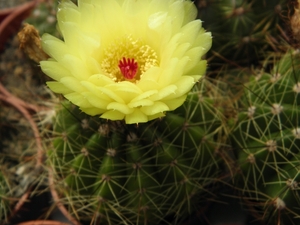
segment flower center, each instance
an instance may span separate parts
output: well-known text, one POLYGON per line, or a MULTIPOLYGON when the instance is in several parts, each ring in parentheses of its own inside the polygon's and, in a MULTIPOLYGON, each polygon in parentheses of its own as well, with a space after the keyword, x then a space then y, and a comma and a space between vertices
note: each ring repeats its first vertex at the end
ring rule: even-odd
POLYGON ((104 51, 103 59, 101 63, 101 69, 112 79, 117 82, 126 80, 129 81, 134 82, 138 81, 147 70, 154 66, 158 66, 158 58, 156 53, 150 46, 145 44, 139 39, 133 39, 130 35, 122 38, 117 39, 110 44, 104 51))
POLYGON ((119 65, 118 65, 122 74, 125 78, 126 79, 130 80, 134 78, 137 72, 138 66, 137 61, 136 63, 134 59, 127 59, 127 61, 125 57, 123 57, 123 59, 119 61, 119 65))

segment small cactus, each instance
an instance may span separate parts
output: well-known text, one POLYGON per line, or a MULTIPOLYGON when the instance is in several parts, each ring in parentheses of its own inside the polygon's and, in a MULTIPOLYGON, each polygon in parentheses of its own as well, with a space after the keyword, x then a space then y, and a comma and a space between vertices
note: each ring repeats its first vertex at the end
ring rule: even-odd
POLYGON ((284 24, 283 18, 287 7, 285 0, 274 0, 270 1, 254 0, 249 0, 245 1, 239 0, 199 0, 197 4, 199 9, 199 18, 204 21, 204 27, 208 30, 212 32, 214 39, 212 49, 208 54, 208 58, 213 57, 211 63, 211 67, 216 66, 224 66, 224 62, 228 62, 233 65, 243 65, 248 66, 261 60, 266 51, 277 48, 277 37, 280 32, 278 28, 284 24))
POLYGON ((65 101, 58 111, 54 122, 53 147, 48 153, 48 165, 53 172, 57 191, 63 196, 62 200, 72 215, 81 221, 109 224, 157 224, 161 222, 170 223, 174 221, 178 222, 195 210, 195 205, 203 196, 212 195, 207 187, 217 181, 220 174, 220 157, 216 154, 222 145, 218 140, 223 132, 224 122, 223 114, 217 104, 221 97, 220 92, 218 99, 207 96, 219 92, 218 88, 208 81, 203 80, 188 97, 186 103, 175 111, 169 113, 163 118, 149 123, 134 125, 127 125, 121 121, 108 121, 95 117, 87 116, 76 107, 65 101))
POLYGON ((300 85, 299 81, 300 75, 299 70, 300 56, 297 51, 293 50, 288 52, 277 62, 275 57, 275 63, 273 68, 270 72, 262 71, 257 77, 252 77, 245 87, 245 91, 238 103, 240 111, 238 115, 238 125, 232 135, 233 147, 237 154, 240 171, 237 181, 235 185, 241 189, 244 196, 250 203, 263 206, 259 208, 262 212, 261 217, 267 221, 280 221, 284 224, 297 221, 296 217, 300 215, 299 204, 299 198, 297 195, 299 176, 300 132, 300 85))

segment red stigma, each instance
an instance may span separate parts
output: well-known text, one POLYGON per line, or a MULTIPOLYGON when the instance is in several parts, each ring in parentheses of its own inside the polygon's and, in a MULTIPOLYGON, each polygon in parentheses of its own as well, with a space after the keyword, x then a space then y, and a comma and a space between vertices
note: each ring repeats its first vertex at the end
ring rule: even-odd
POLYGON ((135 62, 133 58, 131 59, 126 59, 124 56, 119 62, 119 67, 121 72, 125 78, 126 79, 130 80, 134 78, 137 72, 138 66, 137 62, 135 62))

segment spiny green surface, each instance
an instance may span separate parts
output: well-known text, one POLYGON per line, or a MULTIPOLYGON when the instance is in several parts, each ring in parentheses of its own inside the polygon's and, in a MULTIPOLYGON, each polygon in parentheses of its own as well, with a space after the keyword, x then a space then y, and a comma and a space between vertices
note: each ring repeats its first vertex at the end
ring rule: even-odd
POLYGON ((232 65, 245 65, 247 66, 253 63, 257 63, 260 58, 264 55, 265 51, 274 50, 278 47, 276 40, 280 31, 280 26, 286 27, 285 26, 283 19, 286 12, 287 4, 285 0, 204 0, 199 2, 199 18, 204 21, 203 26, 208 30, 212 32, 214 38, 212 48, 208 55, 208 57, 214 56, 211 66, 224 65, 224 63, 232 61, 232 65))
POLYGON ((226 135, 224 124, 226 123, 219 102, 223 98, 218 87, 208 81, 204 80, 188 96, 186 102, 182 107, 160 119, 149 123, 134 125, 126 125, 122 122, 115 122, 107 121, 94 117, 86 116, 75 107, 67 102, 63 103, 56 116, 54 130, 53 149, 48 151, 48 164, 53 171, 56 187, 70 213, 80 221, 100 222, 104 224, 141 224, 176 223, 183 219, 195 210, 195 204, 200 204, 204 201, 206 196, 213 196, 209 188, 219 179, 220 171, 219 167, 220 161, 219 150, 223 147, 219 139, 224 139, 226 135))
POLYGON ((270 223, 297 224, 299 221, 300 212, 298 190, 300 158, 300 123, 300 56, 298 51, 291 50, 284 55, 277 63, 275 59, 274 68, 269 72, 262 70, 261 73, 251 79, 249 83, 245 85, 243 95, 239 102, 238 125, 232 136, 233 143, 233 147, 237 155, 240 172, 235 184, 242 192, 247 203, 261 211, 260 217, 264 220, 270 223))

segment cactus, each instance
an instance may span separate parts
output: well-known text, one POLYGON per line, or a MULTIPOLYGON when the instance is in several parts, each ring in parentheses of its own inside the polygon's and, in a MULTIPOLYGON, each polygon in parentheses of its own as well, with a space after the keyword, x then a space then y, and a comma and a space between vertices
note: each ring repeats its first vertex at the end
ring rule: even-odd
POLYGON ((232 135, 232 144, 237 156, 237 161, 240 171, 237 179, 234 185, 241 189, 247 203, 253 206, 261 212, 260 217, 270 223, 278 222, 276 223, 290 224, 299 223, 299 197, 297 193, 299 189, 297 185, 299 181, 300 133, 300 85, 299 81, 300 77, 299 69, 300 63, 300 56, 297 50, 289 50, 277 63, 277 58, 274 56, 274 62, 266 61, 264 65, 275 63, 273 68, 269 73, 266 69, 256 76, 251 78, 249 82, 245 85, 244 93, 238 103, 240 111, 238 115, 238 125, 232 135))
POLYGON ((207 30, 211 31, 214 37, 213 45, 211 50, 208 54, 208 57, 213 57, 210 67, 224 65, 224 61, 234 65, 238 64, 247 66, 254 63, 257 63, 265 53, 267 51, 271 49, 277 50, 278 44, 276 39, 281 30, 279 29, 284 23, 282 14, 285 14, 287 6, 284 0, 263 1, 259 0, 249 0, 245 1, 241 0, 199 0, 197 4, 199 9, 199 18, 204 21, 204 26, 207 30))
POLYGON ((220 157, 216 154, 222 145, 219 139, 224 139, 226 132, 224 128, 225 119, 218 103, 222 98, 220 89, 207 80, 203 80, 189 95, 184 105, 171 113, 167 113, 165 117, 149 123, 133 125, 127 125, 121 121, 113 122, 85 115, 76 107, 65 101, 59 108, 54 123, 53 148, 48 151, 48 165, 53 172, 57 191, 63 196, 62 200, 72 215, 80 221, 108 224, 151 224, 178 222, 194 211, 199 201, 207 195, 213 197, 208 187, 218 180, 220 175, 220 157))
POLYGON ((39 3, 32 13, 30 17, 25 20, 25 22, 34 26, 39 32, 41 34, 46 32, 55 35, 59 36, 59 33, 57 32, 56 25, 56 18, 55 16, 58 3, 58 1, 51 1, 47 2, 43 2, 39 3))

